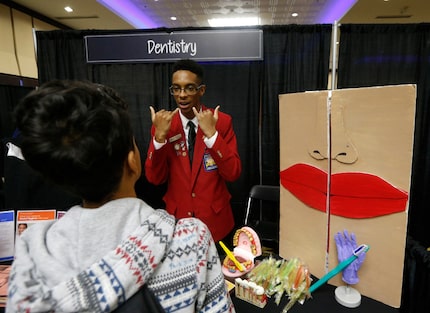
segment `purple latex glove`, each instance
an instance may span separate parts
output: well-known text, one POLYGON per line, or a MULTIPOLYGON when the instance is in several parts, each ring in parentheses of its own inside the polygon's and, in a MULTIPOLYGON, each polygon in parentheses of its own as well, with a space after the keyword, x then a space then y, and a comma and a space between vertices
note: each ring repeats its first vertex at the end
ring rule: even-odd
MULTIPOLYGON (((337 248, 338 256, 338 261, 341 262, 348 258, 352 255, 354 251, 357 247, 356 238, 354 233, 349 234, 345 229, 343 233, 339 232, 335 235, 335 240, 337 248)), ((342 276, 342 280, 346 283, 351 285, 359 282, 358 274, 357 273, 363 262, 365 258, 366 253, 361 253, 355 261, 354 261, 343 270, 342 276)))

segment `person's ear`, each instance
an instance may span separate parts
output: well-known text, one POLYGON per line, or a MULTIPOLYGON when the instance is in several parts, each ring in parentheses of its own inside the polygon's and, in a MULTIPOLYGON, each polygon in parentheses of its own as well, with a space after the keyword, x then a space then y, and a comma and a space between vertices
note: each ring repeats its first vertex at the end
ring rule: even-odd
POLYGON ((138 153, 140 153, 135 149, 129 151, 127 159, 127 164, 129 169, 131 173, 138 175, 140 175, 140 169, 141 167, 140 162, 140 158, 138 157, 138 153))
POLYGON ((206 90, 206 85, 202 85, 199 90, 200 94, 200 96, 203 96, 206 90))

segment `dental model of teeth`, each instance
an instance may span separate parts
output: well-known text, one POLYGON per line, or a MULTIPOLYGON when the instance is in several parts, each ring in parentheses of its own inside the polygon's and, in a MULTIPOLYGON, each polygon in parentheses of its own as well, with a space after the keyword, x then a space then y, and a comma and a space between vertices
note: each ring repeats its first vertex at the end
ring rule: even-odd
POLYGON ((248 302, 258 307, 262 308, 266 305, 267 301, 267 296, 266 296, 264 288, 251 281, 245 279, 237 278, 235 280, 235 296, 238 298, 248 302))
POLYGON ((234 278, 238 277, 243 276, 254 268, 255 264, 254 259, 262 254, 262 250, 260 241, 258 236, 256 232, 250 227, 244 226, 236 231, 233 238, 233 242, 234 248, 232 252, 237 261, 241 263, 244 269, 243 271, 239 270, 236 264, 227 255, 222 264, 222 270, 225 277, 234 278))

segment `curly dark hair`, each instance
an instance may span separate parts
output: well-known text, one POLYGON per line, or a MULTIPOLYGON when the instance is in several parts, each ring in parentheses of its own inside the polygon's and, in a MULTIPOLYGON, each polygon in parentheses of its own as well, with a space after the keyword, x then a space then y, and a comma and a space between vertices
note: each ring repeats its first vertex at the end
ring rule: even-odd
POLYGON ((14 117, 22 139, 21 147, 24 158, 31 167, 43 176, 83 199, 92 202, 99 202, 109 198, 118 188, 123 171, 124 163, 129 152, 134 149, 134 140, 132 128, 125 101, 112 89, 103 85, 79 81, 53 81, 43 85, 30 93, 19 102, 14 112, 14 117))
POLYGON ((174 63, 172 73, 174 73, 177 71, 182 70, 186 70, 196 74, 201 83, 203 82, 204 75, 204 71, 202 66, 193 60, 189 59, 181 59, 174 63))

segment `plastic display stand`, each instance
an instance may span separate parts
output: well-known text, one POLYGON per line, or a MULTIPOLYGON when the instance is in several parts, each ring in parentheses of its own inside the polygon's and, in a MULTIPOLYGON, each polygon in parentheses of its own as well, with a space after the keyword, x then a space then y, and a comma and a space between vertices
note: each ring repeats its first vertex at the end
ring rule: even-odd
POLYGON ((335 297, 337 302, 342 305, 349 308, 354 308, 358 307, 361 303, 361 294, 355 289, 348 285, 346 286, 340 286, 335 289, 335 297))

